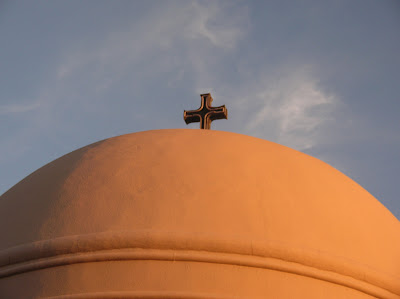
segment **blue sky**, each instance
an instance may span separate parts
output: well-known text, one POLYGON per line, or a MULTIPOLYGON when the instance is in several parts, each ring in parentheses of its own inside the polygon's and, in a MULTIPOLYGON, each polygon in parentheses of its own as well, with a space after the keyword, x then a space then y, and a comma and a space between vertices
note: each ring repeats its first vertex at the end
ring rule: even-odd
POLYGON ((400 180, 400 33, 400 2, 396 0, 266 1, 3 1, 0 8, 0 194, 41 166, 75 149, 105 138, 137 131, 165 128, 197 128, 195 124, 186 126, 182 118, 183 111, 199 107, 201 93, 211 92, 215 106, 226 104, 230 119, 213 122, 212 129, 241 133, 273 141, 299 150, 325 161, 354 179, 384 204, 400 220, 400 201, 398 187, 400 180))

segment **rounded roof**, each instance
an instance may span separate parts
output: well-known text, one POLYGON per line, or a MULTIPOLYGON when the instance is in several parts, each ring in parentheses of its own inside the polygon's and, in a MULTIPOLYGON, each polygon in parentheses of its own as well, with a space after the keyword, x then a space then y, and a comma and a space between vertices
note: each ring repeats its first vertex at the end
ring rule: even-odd
POLYGON ((17 264, 51 255, 103 249, 117 249, 133 247, 150 248, 188 249, 194 251, 222 252, 242 256, 244 265, 247 257, 260 257, 268 259, 276 269, 326 280, 386 298, 398 298, 400 291, 400 222, 380 203, 357 183, 322 161, 284 146, 260 139, 233 133, 205 130, 176 129, 148 131, 119 136, 92 144, 72 152, 44 166, 27 177, 0 197, 0 274, 14 273, 17 264), (287 262, 282 267, 277 261, 287 262))

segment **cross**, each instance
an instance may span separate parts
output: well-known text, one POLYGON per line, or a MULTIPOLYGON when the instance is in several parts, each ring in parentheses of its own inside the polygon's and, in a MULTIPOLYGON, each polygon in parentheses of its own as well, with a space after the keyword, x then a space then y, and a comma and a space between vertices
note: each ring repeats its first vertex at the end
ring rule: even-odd
POLYGON ((217 107, 210 107, 213 100, 210 93, 207 94, 201 94, 201 106, 196 110, 192 110, 188 111, 184 110, 184 114, 183 116, 186 123, 187 124, 194 122, 200 122, 200 129, 210 129, 212 121, 218 119, 227 119, 227 109, 224 105, 217 107))

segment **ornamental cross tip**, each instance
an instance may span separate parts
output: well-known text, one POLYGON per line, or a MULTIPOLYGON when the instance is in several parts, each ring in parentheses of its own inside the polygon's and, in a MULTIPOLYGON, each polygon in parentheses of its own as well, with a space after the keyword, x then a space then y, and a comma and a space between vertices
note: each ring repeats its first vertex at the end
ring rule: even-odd
POLYGON ((206 94, 201 94, 201 106, 196 110, 192 110, 188 111, 184 110, 184 114, 183 116, 186 123, 187 124, 194 122, 200 122, 200 129, 210 129, 212 121, 218 119, 227 119, 228 113, 227 109, 226 109, 225 105, 220 106, 216 107, 210 107, 213 100, 210 93, 206 94))

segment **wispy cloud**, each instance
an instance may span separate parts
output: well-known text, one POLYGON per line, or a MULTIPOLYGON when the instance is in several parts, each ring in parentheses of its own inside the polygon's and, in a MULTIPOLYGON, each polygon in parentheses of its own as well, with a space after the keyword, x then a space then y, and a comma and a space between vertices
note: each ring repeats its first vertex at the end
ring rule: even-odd
POLYGON ((246 14, 243 7, 239 10, 229 11, 233 14, 228 15, 224 8, 216 3, 214 3, 210 6, 201 5, 200 2, 192 2, 190 7, 187 8, 192 11, 187 16, 195 15, 196 17, 186 21, 189 25, 185 31, 186 36, 193 38, 204 38, 214 46, 222 48, 233 48, 244 33, 242 25, 243 25, 246 18, 246 14))
POLYGON ((109 85, 117 76, 122 76, 134 66, 140 66, 142 74, 153 73, 190 65, 196 69, 201 69, 200 65, 209 58, 207 50, 211 48, 223 50, 234 48, 238 41, 243 35, 243 25, 246 21, 246 17, 243 13, 244 8, 237 9, 215 2, 186 1, 188 2, 169 2, 154 9, 145 17, 137 19, 125 30, 111 33, 101 42, 95 46, 82 44, 77 46, 68 53, 64 62, 58 67, 57 76, 60 80, 73 76, 83 70, 91 69, 94 77, 102 77, 109 76, 111 72, 114 79, 106 80, 109 85), (144 61, 147 67, 142 68, 144 61))
POLYGON ((273 139, 277 142, 301 150, 309 149, 317 145, 323 129, 326 124, 331 121, 340 101, 335 95, 325 92, 321 87, 309 68, 300 68, 287 71, 276 79, 261 81, 252 98, 253 102, 257 107, 256 111, 250 111, 252 119, 246 125, 247 131, 259 136, 264 136, 268 139, 273 139))
POLYGON ((36 103, 15 104, 1 105, 0 108, 0 114, 16 114, 20 113, 29 112, 36 109, 40 107, 40 102, 34 102, 36 103))

